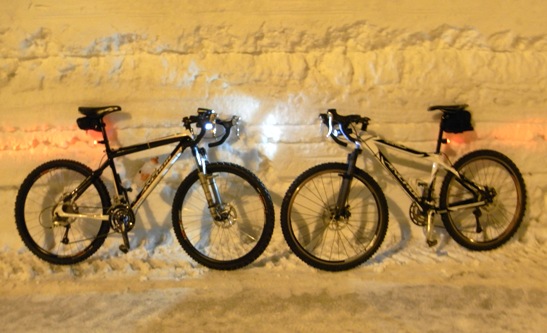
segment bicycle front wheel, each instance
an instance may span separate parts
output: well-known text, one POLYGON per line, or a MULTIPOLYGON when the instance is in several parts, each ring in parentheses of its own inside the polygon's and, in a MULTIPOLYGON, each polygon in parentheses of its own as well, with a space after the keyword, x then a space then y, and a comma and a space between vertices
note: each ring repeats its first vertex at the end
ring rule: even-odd
POLYGON ((284 237, 289 246, 296 255, 307 264, 316 268, 329 271, 336 271, 347 270, 357 266, 369 259, 379 248, 387 232, 388 220, 388 211, 386 199, 380 187, 370 176, 360 169, 355 170, 345 207, 343 216, 335 217, 336 205, 347 165, 340 163, 326 163, 313 167, 297 177, 288 190, 283 200, 281 212, 281 225, 284 237))
POLYGON ((446 177, 442 185, 440 195, 440 207, 444 212, 441 216, 446 229, 453 239, 461 245, 469 249, 478 251, 494 249, 504 244, 515 234, 523 219, 526 206, 526 194, 525 183, 519 170, 509 158, 499 152, 488 150, 480 150, 465 155, 454 164, 454 168, 468 180, 479 186, 486 188, 493 198, 492 199, 478 198, 457 177, 450 173, 446 177), (472 202, 487 200, 485 206, 473 207, 472 202), (467 205, 472 207, 463 209, 457 208, 467 205))
POLYGON ((210 208, 196 169, 181 184, 175 195, 172 212, 174 231, 180 244, 187 254, 199 263, 210 268, 222 270, 232 270, 248 265, 259 257, 267 246, 272 236, 275 216, 272 200, 266 188, 258 178, 248 170, 238 165, 230 163, 209 163, 207 167, 207 176, 212 176, 219 195, 214 206, 210 208))
POLYGON ((73 202, 64 202, 63 198, 66 194, 70 193, 88 177, 93 172, 88 167, 76 161, 64 160, 54 160, 41 165, 29 174, 22 184, 17 194, 15 206, 15 218, 18 231, 25 245, 38 257, 53 264, 73 264, 84 260, 96 252, 104 242, 109 230, 109 222, 83 217, 59 217, 55 212, 60 206, 64 206, 63 211, 89 216, 105 215, 110 204, 110 197, 104 184, 98 177, 85 192, 73 202))

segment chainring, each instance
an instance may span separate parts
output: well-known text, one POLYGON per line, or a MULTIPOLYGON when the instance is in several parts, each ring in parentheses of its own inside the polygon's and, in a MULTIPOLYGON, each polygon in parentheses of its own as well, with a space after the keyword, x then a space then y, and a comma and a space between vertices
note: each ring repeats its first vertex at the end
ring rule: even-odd
POLYGON ((419 226, 423 226, 427 225, 427 217, 426 213, 423 212, 420 207, 417 203, 413 202, 410 207, 409 211, 409 215, 412 222, 417 225, 419 226))
POLYGON ((128 232, 132 230, 135 224, 135 217, 134 213, 131 208, 122 204, 114 206, 109 210, 109 219, 111 226, 113 230, 120 233, 123 232, 128 232))

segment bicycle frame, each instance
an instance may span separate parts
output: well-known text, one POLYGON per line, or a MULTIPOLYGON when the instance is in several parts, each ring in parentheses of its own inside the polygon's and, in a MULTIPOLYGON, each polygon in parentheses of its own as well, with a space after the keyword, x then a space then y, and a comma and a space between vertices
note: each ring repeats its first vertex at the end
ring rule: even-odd
POLYGON ((397 181, 409 197, 421 207, 424 212, 433 208, 438 209, 431 200, 432 191, 439 169, 443 169, 453 174, 459 179, 461 178, 458 172, 450 165, 443 160, 443 156, 439 153, 428 153, 409 148, 399 144, 385 140, 367 133, 365 138, 361 138, 364 145, 382 166, 386 168, 397 181), (382 146, 392 150, 395 150, 413 158, 428 161, 431 165, 431 171, 429 181, 423 185, 426 186, 426 194, 419 194, 408 182, 380 149, 379 146, 382 146))
MULTIPOLYGON (((180 157, 186 148, 191 147, 194 155, 199 166, 203 169, 204 165, 203 160, 206 160, 205 152, 199 149, 196 142, 190 134, 185 133, 170 136, 154 140, 149 142, 122 147, 115 149, 111 149, 106 134, 100 143, 105 144, 107 159, 86 179, 63 199, 65 200, 75 201, 81 194, 85 192, 95 179, 100 177, 107 168, 111 169, 114 179, 114 185, 117 198, 122 198, 128 203, 127 189, 123 188, 121 180, 116 168, 115 159, 120 157, 175 143, 179 142, 162 164, 157 167, 147 180, 133 202, 129 206, 134 212, 138 209, 161 180, 165 176, 172 166, 180 157)), ((109 220, 109 215, 88 215, 67 213, 60 206, 56 212, 61 217, 71 218, 80 217, 84 217, 97 220, 109 220)))
MULTIPOLYGON (((336 138, 337 135, 342 135, 351 143, 355 146, 353 152, 348 155, 348 167, 347 176, 351 176, 355 167, 357 155, 361 154, 363 145, 371 154, 396 180, 413 202, 419 205, 422 212, 436 212, 443 213, 447 211, 452 211, 482 206, 486 204, 486 201, 480 201, 462 202, 443 211, 436 205, 432 197, 433 189, 439 169, 443 169, 448 172, 453 174, 458 182, 464 187, 475 194, 485 189, 468 180, 444 160, 443 156, 440 151, 441 144, 446 143, 441 130, 439 133, 435 153, 429 153, 416 150, 397 143, 386 140, 371 134, 364 130, 359 134, 358 139, 348 137, 344 131, 335 129, 331 118, 329 118, 329 131, 327 135, 333 137, 338 144, 346 145, 336 138), (380 149, 380 146, 403 153, 415 159, 427 160, 431 165, 431 172, 429 182, 423 184, 425 193, 419 194, 408 182, 380 149)), ((349 181, 344 181, 340 192, 341 194, 338 200, 338 206, 341 211, 338 216, 343 215, 344 203, 349 191, 349 181)))
MULTIPOLYGON (((156 139, 148 142, 112 149, 108 137, 105 125, 101 119, 99 128, 92 128, 101 131, 103 140, 96 142, 104 145, 107 158, 96 170, 71 192, 64 195, 59 204, 54 210, 54 214, 62 219, 75 218, 86 218, 94 220, 106 221, 111 220, 113 211, 121 207, 122 214, 130 214, 131 228, 134 222, 134 214, 161 180, 180 157, 185 149, 190 147, 198 169, 198 173, 211 214, 216 218, 220 218, 223 211, 223 205, 214 178, 207 175, 206 165, 208 161, 206 150, 197 146, 208 129, 216 133, 215 124, 221 124, 225 131, 221 139, 213 143, 209 143, 209 147, 214 147, 224 143, 230 133, 230 129, 235 126, 239 136, 239 117, 234 116, 228 121, 218 119, 216 113, 211 109, 198 108, 198 116, 183 117, 183 122, 186 132, 156 139), (120 157, 171 144, 178 143, 162 164, 158 166, 148 178, 140 191, 136 196, 133 202, 129 203, 128 190, 122 186, 121 178, 116 170, 115 159, 120 157), (111 169, 114 179, 115 192, 114 201, 108 211, 101 214, 82 214, 64 211, 67 204, 72 204, 99 178, 107 167, 111 169), (191 124, 195 124, 201 131, 195 136, 191 124)), ((124 224, 128 222, 124 220, 124 224)))
POLYGON ((213 124, 218 123, 224 127, 225 132, 221 139, 208 145, 211 147, 217 146, 223 143, 230 133, 230 128, 235 125, 238 132, 239 117, 235 116, 229 121, 219 120, 213 110, 198 108, 198 117, 192 116, 183 118, 183 122, 186 129, 186 133, 171 135, 148 142, 112 149, 108 137, 104 124, 100 129, 104 140, 96 142, 105 145, 105 151, 107 158, 96 170, 71 192, 65 195, 60 202, 64 204, 56 206, 54 214, 62 218, 86 218, 104 221, 110 220, 112 214, 110 210, 102 214, 88 215, 64 211, 65 204, 72 203, 79 198, 96 179, 100 177, 107 168, 111 169, 114 179, 115 194, 111 209, 122 206, 124 211, 134 216, 134 214, 161 180, 180 157, 186 148, 191 148, 198 169, 198 173, 208 202, 211 213, 216 216, 220 213, 215 209, 222 211, 223 205, 213 177, 208 177, 206 167, 208 159, 205 149, 198 146, 206 131, 212 129, 216 131, 213 124), (148 178, 140 191, 136 196, 133 202, 129 203, 128 191, 130 190, 123 187, 121 179, 116 169, 115 159, 120 157, 171 144, 178 143, 162 164, 158 166, 148 178), (201 127, 201 132, 195 137, 191 124, 195 122, 197 127, 201 127))
POLYGON ((453 174, 458 182, 467 189, 474 193, 485 189, 468 180, 449 164, 445 160, 440 152, 430 153, 420 151, 389 141, 383 139, 379 137, 366 133, 364 139, 361 135, 361 141, 381 165, 390 172, 410 198, 419 205, 422 211, 426 212, 430 210, 440 213, 444 213, 449 210, 453 211, 477 207, 485 205, 487 201, 475 201, 468 203, 463 202, 455 206, 450 207, 443 211, 434 202, 432 196, 434 186, 438 172, 441 169, 453 174), (423 184, 426 192, 421 194, 417 193, 416 191, 402 175, 379 148, 379 146, 398 151, 415 159, 419 159, 427 161, 431 164, 431 170, 429 182, 423 184))
POLYGON ((368 133, 366 129, 369 119, 358 115, 353 115, 334 121, 333 117, 337 114, 335 109, 330 109, 327 114, 321 114, 322 123, 328 126, 328 134, 338 145, 348 146, 337 137, 343 136, 347 141, 355 146, 352 153, 348 154, 347 170, 344 174, 338 197, 334 218, 339 219, 347 216, 349 208, 346 204, 349 193, 358 155, 362 153, 363 145, 381 165, 389 171, 406 193, 417 206, 422 216, 426 217, 427 241, 430 246, 436 244, 433 228, 433 216, 437 213, 443 214, 448 212, 485 206, 490 195, 487 189, 468 180, 448 163, 444 159, 440 151, 441 145, 448 142, 443 137, 442 125, 439 131, 435 153, 428 153, 409 148, 397 143, 385 140, 377 136, 368 133), (380 150, 380 146, 401 152, 414 158, 426 160, 431 163, 431 172, 429 182, 417 185, 423 186, 422 194, 418 194, 416 191, 389 160, 385 154, 380 150), (433 196, 435 182, 439 169, 443 169, 447 172, 453 174, 457 182, 472 193, 473 198, 454 203, 442 210, 433 196), (361 123, 361 131, 357 131, 353 124, 361 123))

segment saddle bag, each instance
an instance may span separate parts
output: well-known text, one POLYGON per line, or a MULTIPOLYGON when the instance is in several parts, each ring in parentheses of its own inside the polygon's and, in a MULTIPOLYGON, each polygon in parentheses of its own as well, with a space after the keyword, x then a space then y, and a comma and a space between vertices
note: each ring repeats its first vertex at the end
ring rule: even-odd
POLYGON ((82 117, 77 119, 77 124, 80 129, 85 130, 91 130, 100 132, 101 130, 101 120, 98 118, 86 117, 82 117))
POLYGON ((473 127, 471 121, 471 112, 464 110, 454 112, 444 112, 442 118, 441 123, 441 127, 444 132, 451 133, 461 133, 467 131, 472 131, 473 127))

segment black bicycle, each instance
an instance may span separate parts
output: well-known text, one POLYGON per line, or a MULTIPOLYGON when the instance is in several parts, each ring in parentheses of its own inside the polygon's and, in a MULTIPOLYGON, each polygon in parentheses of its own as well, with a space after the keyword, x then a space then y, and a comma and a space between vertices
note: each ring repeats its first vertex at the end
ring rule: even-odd
POLYGON ((187 148, 192 152, 197 167, 182 182, 176 192, 172 207, 172 216, 174 231, 180 244, 190 257, 207 267, 224 270, 236 269, 249 264, 261 255, 270 241, 274 226, 274 208, 269 192, 260 180, 250 171, 236 164, 208 161, 206 149, 198 145, 206 133, 220 131, 217 141, 208 144, 210 148, 225 143, 233 127, 239 131, 239 116, 222 121, 213 110, 200 108, 196 114, 183 118, 184 132, 144 143, 117 148, 111 148, 103 118, 111 113, 121 111, 120 106, 80 107, 79 111, 85 117, 77 118, 79 129, 102 132, 102 140, 98 142, 104 145, 106 158, 96 171, 79 162, 65 159, 49 161, 39 166, 28 175, 19 189, 15 204, 15 218, 18 231, 25 245, 38 257, 53 264, 73 264, 84 260, 96 252, 110 233, 121 233, 123 240, 120 250, 126 253, 130 247, 128 235, 135 225, 135 213, 155 187, 187 148), (121 177, 116 168, 115 159, 124 156, 175 143, 175 149, 153 171, 133 200, 127 194, 132 190, 124 187, 121 177), (113 195, 111 195, 101 176, 108 167, 113 172, 113 195))
POLYGON ((369 118, 358 115, 341 116, 333 108, 320 116, 322 124, 328 126, 328 135, 341 146, 353 145, 354 149, 348 156, 347 163, 324 163, 311 168, 297 177, 286 192, 281 209, 281 227, 286 241, 294 253, 307 264, 320 269, 331 271, 347 270, 363 263, 375 253, 383 242, 388 226, 388 209, 386 199, 378 183, 368 174, 356 166, 357 157, 366 149, 395 179, 412 200, 409 214, 412 221, 426 230, 426 241, 430 247, 437 244, 434 228, 434 215, 439 214, 448 233, 457 242, 468 249, 480 251, 494 249, 504 244, 515 234, 523 219, 526 206, 526 189, 521 173, 512 161, 501 153, 491 150, 479 150, 466 154, 452 165, 441 151, 441 145, 447 143, 444 133, 457 133, 473 130, 470 112, 466 110, 467 105, 430 106, 429 111, 440 110, 442 114, 435 153, 422 152, 377 137, 367 132, 369 118), (428 181, 419 181, 413 184, 406 180, 388 158, 382 149, 394 150, 431 164, 431 174, 428 181), (439 170, 444 170, 445 174, 438 197, 435 190, 436 179, 439 170))

